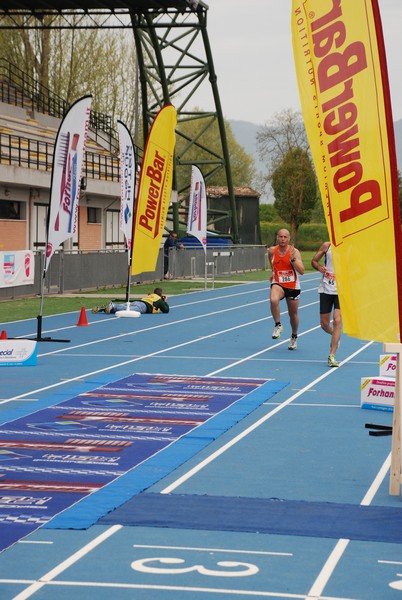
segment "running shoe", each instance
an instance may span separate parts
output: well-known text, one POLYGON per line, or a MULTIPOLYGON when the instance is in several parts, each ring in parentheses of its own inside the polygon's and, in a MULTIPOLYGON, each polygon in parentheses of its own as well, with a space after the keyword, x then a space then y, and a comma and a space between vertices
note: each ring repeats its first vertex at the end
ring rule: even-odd
POLYGON ((110 314, 112 310, 113 306, 113 304, 111 300, 104 308, 104 312, 107 314, 110 314))
POLYGON ((289 350, 296 350, 297 348, 297 337, 291 336, 290 341, 288 347, 289 350))
POLYGON ((332 354, 331 353, 328 357, 328 362, 327 360, 328 367, 339 367, 339 364, 336 359, 334 355, 332 354))
POLYGON ((273 340, 274 339, 276 339, 280 338, 280 335, 283 330, 283 326, 280 324, 276 325, 275 326, 272 335, 273 340))
POLYGON ((95 306, 91 311, 93 314, 103 311, 105 307, 95 306))

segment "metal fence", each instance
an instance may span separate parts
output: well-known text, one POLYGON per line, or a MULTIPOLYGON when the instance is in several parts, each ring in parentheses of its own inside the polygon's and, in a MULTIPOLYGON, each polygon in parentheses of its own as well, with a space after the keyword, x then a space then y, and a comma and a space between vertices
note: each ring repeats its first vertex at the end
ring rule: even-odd
MULTIPOLYGON (((50 171, 52 169, 54 150, 54 143, 0 132, 0 163, 10 165, 32 168, 38 170, 50 171)), ((86 151, 84 156, 83 171, 82 175, 94 179, 100 179, 104 181, 119 181, 120 173, 119 158, 116 156, 100 154, 86 151)))
MULTIPOLYGON (((60 97, 52 91, 41 84, 18 67, 9 62, 4 57, 0 57, 0 101, 44 114, 48 114, 57 118, 62 119, 66 113, 69 107, 67 101, 60 97)), ((112 117, 91 109, 89 127, 95 140, 98 141, 112 152, 118 152, 119 148, 117 131, 112 126, 112 117)))
MULTIPOLYGON (((60 294, 87 290, 90 291, 106 287, 125 287, 128 279, 128 257, 125 251, 93 250, 95 251, 59 251, 54 254, 45 276, 44 287, 46 294, 60 294)), ((191 279, 204 278, 207 273, 207 280, 213 281, 217 277, 229 277, 237 273, 243 273, 267 268, 265 246, 236 246, 208 248, 206 256, 201 248, 172 249, 169 258, 169 273, 173 279, 191 279)), ((40 295, 43 272, 43 251, 35 254, 35 275, 34 284, 30 285, 0 288, 0 300, 12 299, 40 295)), ((155 271, 144 273, 138 276, 132 276, 132 282, 151 282, 160 281, 164 279, 163 258, 163 249, 161 247, 155 271)))

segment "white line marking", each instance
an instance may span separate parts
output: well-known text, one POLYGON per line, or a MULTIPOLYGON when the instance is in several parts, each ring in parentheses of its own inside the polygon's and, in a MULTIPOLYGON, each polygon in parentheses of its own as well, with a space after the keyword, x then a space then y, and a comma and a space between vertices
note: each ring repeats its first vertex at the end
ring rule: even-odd
POLYGON ((338 541, 323 567, 319 575, 313 585, 310 589, 306 598, 306 600, 316 600, 317 598, 321 598, 322 590, 324 589, 330 578, 339 561, 343 555, 350 541, 346 539, 340 539, 338 541))
MULTIPOLYGON (((170 493, 201 470, 206 466, 241 440, 246 437, 253 431, 283 409, 308 390, 327 377, 337 371, 332 369, 324 373, 302 389, 272 410, 268 414, 261 418, 238 435, 190 470, 159 493, 166 494, 170 493)), ((345 364, 355 356, 370 346, 374 342, 369 342, 345 360, 340 364, 345 364)), ((211 376, 224 370, 224 368, 207 375, 211 376)))
MULTIPOLYGON (((121 333, 111 336, 76 345, 71 347, 67 347, 52 351, 47 353, 39 354, 38 357, 46 356, 56 354, 63 353, 69 350, 73 349, 86 347, 125 337, 129 337, 140 333, 144 333, 155 330, 174 326, 191 321, 220 314, 223 312, 230 312, 236 310, 241 310, 249 306, 261 303, 259 302, 255 302, 250 304, 227 308, 225 311, 219 310, 199 315, 196 315, 173 321, 161 323, 157 325, 152 325, 138 330, 121 333)), ((269 318, 268 316, 260 320, 265 320, 269 318)))
MULTIPOLYGON (((162 589, 200 591, 270 597, 293 598, 306 598, 305 595, 282 594, 267 592, 252 592, 241 590, 216 590, 197 588, 184 588, 172 586, 142 586, 119 584, 112 584, 57 582, 51 580, 63 571, 121 528, 118 524, 110 528, 63 562, 42 577, 13 600, 25 600, 46 584, 63 585, 121 587, 126 587, 138 589, 162 589)), ((287 400, 220 449, 165 489, 160 493, 168 493, 177 487, 213 460, 278 412, 287 406, 302 394, 311 389, 313 385, 335 372, 331 370, 326 372, 287 400)), ((333 551, 324 566, 319 576, 309 592, 309 598, 317 598, 317 590, 325 586, 346 548, 349 542, 348 540, 339 540, 333 551)), ((105 371, 149 357, 158 355, 169 350, 185 346, 203 339, 209 338, 265 320, 271 317, 266 317, 249 323, 231 328, 152 353, 139 359, 131 360, 75 378, 40 389, 40 391, 61 385, 69 381, 75 381, 94 374, 105 371)), ((360 353, 374 342, 370 342, 340 363, 344 364, 360 353)), ((218 373, 243 362, 248 359, 241 359, 235 363, 214 372, 208 376, 218 373)), ((259 352, 254 354, 250 358, 256 357, 264 352, 285 342, 282 342, 259 352)), ((363 501, 369 502, 370 489, 363 501)), ((373 484, 372 489, 379 485, 377 479, 373 484)), ((15 398, 25 397, 29 394, 24 394, 15 398)), ((188 321, 196 317, 189 319, 184 319, 180 322, 188 321)), ((311 331, 319 327, 308 330, 311 331)), ((382 470, 386 470, 384 465, 382 470)))
MULTIPOLYGON (((258 319, 203 336, 189 340, 160 350, 112 365, 68 379, 54 383, 10 398, 2 403, 4 403, 21 399, 33 394, 37 394, 44 391, 59 387, 68 383, 80 381, 91 376, 113 370, 117 368, 168 352, 186 346, 233 331, 270 319, 272 317, 264 317, 258 319)), ((221 314, 222 310, 215 313, 208 313, 208 315, 202 315, 184 319, 173 323, 156 326, 161 327, 174 325, 213 314, 221 314)), ((121 335, 109 337, 73 347, 78 348, 103 342, 122 337, 121 335)), ((271 350, 280 345, 287 343, 287 339, 281 342, 266 348, 252 356, 256 356, 264 352, 271 350)), ((54 354, 71 349, 69 348, 47 353, 54 354)), ((128 336, 137 332, 130 332, 122 335, 128 336)), ((156 328, 152 327, 141 331, 146 331, 156 328)), ((233 311, 239 307, 228 309, 233 311)), ((242 359, 241 363, 248 359, 242 359)), ((223 370, 230 367, 226 366, 223 370)), ((315 329, 319 329, 318 325, 315 329)))
POLYGON ((385 477, 389 471, 391 463, 391 454, 390 452, 383 464, 374 481, 367 492, 360 504, 363 506, 367 506, 370 505, 382 483, 385 477))
MULTIPOLYGON (((317 597, 321 598, 323 591, 349 544, 350 540, 339 539, 333 551, 327 560, 309 592, 306 600, 316 600, 317 597)), ((374 497, 389 470, 391 462, 391 454, 389 454, 382 466, 374 481, 360 504, 363 505, 369 505, 374 497)))
MULTIPOLYGON (((249 294, 253 294, 260 291, 262 292, 263 288, 259 289, 255 289, 241 292, 233 294, 229 294, 215 297, 211 298, 206 298, 192 302, 192 304, 196 304, 200 303, 204 304, 207 302, 218 301, 225 299, 239 296, 249 294)), ((45 334, 60 332, 66 330, 75 329, 76 325, 75 324, 70 326, 65 326, 57 328, 46 330, 41 333, 45 334)), ((67 314, 79 314, 80 310, 75 311, 71 311, 68 313, 60 313, 56 315, 52 315, 46 316, 46 318, 63 316, 67 314)), ((106 316, 105 318, 101 319, 91 322, 91 325, 105 322, 110 320, 110 316, 106 316)), ((184 307, 189 305, 186 301, 185 303, 176 305, 169 307, 173 310, 184 307)), ((17 337, 26 337, 27 335, 31 336, 35 334, 33 332, 23 335, 17 337)), ((256 304, 260 303, 266 299, 254 303, 256 304)), ((22 321, 15 321, 9 323, 17 323, 22 321)), ((124 304, 123 299, 120 303, 124 304)), ((27 322, 34 319, 28 319, 27 322)), ((268 291, 265 288, 264 291, 268 291)))
MULTIPOLYGON (((259 293, 269 293, 270 286, 268 276, 266 281, 242 283, 236 284, 223 288, 219 288, 219 291, 230 290, 234 288, 239 288, 242 290, 240 292, 224 294, 217 296, 192 301, 192 304, 210 302, 216 300, 226 299, 243 295, 259 293), (257 286, 250 290, 241 289, 247 286, 253 286, 257 286)), ((81 309, 50 315, 46 315, 45 319, 50 319, 70 314, 73 315, 79 315, 81 309)), ((2 323, 2 325, 6 325, 18 323, 19 324, 23 322, 28 323, 36 324, 38 318, 21 319, 2 323)), ((200 289, 193 292, 173 295, 169 298, 179 298, 190 295, 192 296, 198 292, 203 294, 205 291, 200 289)), ((314 282, 322 276, 309 278, 307 273, 303 279, 305 284, 314 282)), ((188 306, 187 301, 182 304, 175 304, 171 306, 171 310, 188 306)), ((315 287, 307 289, 302 288, 302 293, 317 291, 317 284, 315 287)), ((86 295, 85 300, 94 300, 99 297, 94 294, 92 299, 86 295)), ((51 330, 54 331, 62 331, 63 328, 51 330)), ((69 330, 76 325, 65 327, 69 330)), ((121 299, 121 303, 125 303, 124 299, 121 299)), ((33 331, 31 333, 25 335, 34 335, 33 331)), ((41 333, 50 333, 47 330, 41 333)), ((80 298, 79 293, 76 298, 80 298)))
MULTIPOLYGON (((74 587, 83 587, 121 589, 162 591, 172 591, 193 593, 196 592, 210 594, 217 594, 235 596, 233 595, 267 598, 297 600, 306 600, 305 594, 297 594, 273 592, 249 590, 217 588, 181 586, 133 584, 125 583, 107 583, 84 581, 80 582, 70 581, 51 581, 47 584, 55 587, 59 586, 74 587)), ((319 600, 357 600, 352 598, 327 597, 322 596, 319 600)), ((0 579, 0 583, 22 583, 18 580, 0 579)), ((21 600, 27 597, 20 594, 12 599, 14 600, 21 600)), ((29 583, 29 581, 24 581, 24 583, 29 583)))
POLYGON ((48 545, 53 545, 54 542, 52 541, 39 541, 41 540, 34 541, 26 540, 22 539, 24 540, 18 540, 17 544, 29 544, 48 545))
MULTIPOLYGON (((254 358, 266 352, 267 348, 257 352, 247 357, 242 358, 222 368, 208 374, 207 377, 211 377, 228 369, 243 363, 244 362, 254 358)), ((316 326, 298 335, 300 337, 315 330, 320 328, 320 326, 316 326)), ((286 339, 281 342, 277 343, 270 347, 271 348, 288 343, 288 339, 286 339)))
POLYGON ((30 597, 45 585, 52 582, 53 579, 95 548, 122 528, 122 525, 114 525, 95 538, 91 541, 47 573, 19 594, 12 600, 25 600, 30 597))
POLYGON ((175 550, 196 551, 214 552, 233 553, 245 554, 262 555, 289 556, 293 556, 293 553, 274 552, 262 551, 240 550, 197 547, 170 546, 164 545, 155 545, 137 544, 133 544, 134 548, 161 549, 175 550))

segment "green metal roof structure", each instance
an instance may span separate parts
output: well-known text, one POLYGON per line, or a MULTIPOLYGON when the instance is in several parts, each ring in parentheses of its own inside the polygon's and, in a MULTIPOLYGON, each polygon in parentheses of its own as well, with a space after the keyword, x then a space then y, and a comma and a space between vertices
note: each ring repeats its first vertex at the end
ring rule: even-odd
MULTIPOLYGON (((222 169, 225 173, 229 199, 229 211, 208 211, 208 229, 212 228, 216 233, 229 234, 236 244, 239 240, 236 206, 225 127, 207 28, 208 5, 199 0, 3 0, 0 4, 0 29, 23 28, 27 29, 72 28, 86 29, 95 28, 131 28, 135 39, 141 100, 143 143, 155 115, 161 107, 169 103, 176 107, 178 119, 176 134, 181 137, 180 152, 175 158, 174 188, 177 188, 179 170, 185 168, 190 173, 191 149, 195 147, 203 151, 204 160, 196 163, 203 173, 207 185, 210 178, 222 169), (194 100, 198 89, 205 84, 209 84, 213 109, 208 112, 188 108, 194 100), (207 132, 217 123, 220 135, 221 153, 210 148, 207 132), (197 139, 190 139, 182 129, 183 124, 192 120, 198 120, 197 139), (229 217, 231 223, 230 232, 220 231, 219 224, 229 217)), ((172 204, 172 220, 175 231, 184 224, 185 206, 188 196, 190 181, 188 176, 188 183, 178 190, 178 202, 172 204)))

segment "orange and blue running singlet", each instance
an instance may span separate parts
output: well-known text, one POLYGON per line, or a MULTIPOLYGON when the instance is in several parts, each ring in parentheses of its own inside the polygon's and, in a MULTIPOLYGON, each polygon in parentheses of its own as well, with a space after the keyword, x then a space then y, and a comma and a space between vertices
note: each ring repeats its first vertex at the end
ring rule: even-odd
POLYGON ((276 283, 285 288, 292 289, 300 289, 299 277, 290 260, 290 247, 284 256, 279 256, 279 246, 275 246, 272 259, 273 276, 272 283, 276 283))

